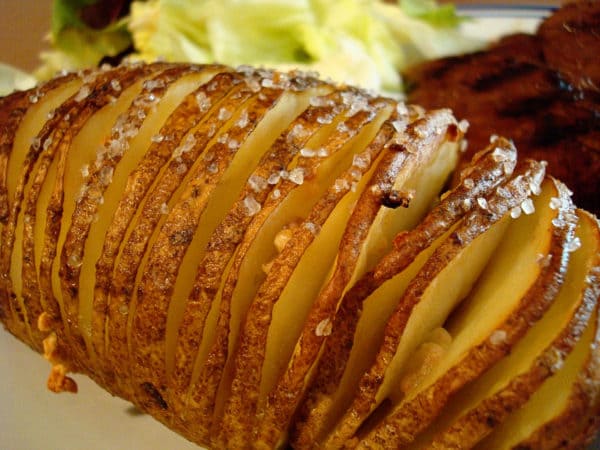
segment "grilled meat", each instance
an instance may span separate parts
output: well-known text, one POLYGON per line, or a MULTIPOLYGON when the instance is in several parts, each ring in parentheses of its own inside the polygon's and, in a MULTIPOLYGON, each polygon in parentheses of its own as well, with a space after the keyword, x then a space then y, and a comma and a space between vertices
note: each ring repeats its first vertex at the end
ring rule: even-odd
POLYGON ((467 161, 476 150, 485 146, 492 134, 511 136, 521 154, 548 161, 550 173, 566 182, 574 191, 575 203, 600 215, 599 182, 600 170, 600 1, 582 1, 566 5, 544 21, 535 35, 519 34, 510 35, 491 45, 487 50, 461 56, 441 59, 412 68, 405 76, 409 87, 409 101, 431 108, 444 106, 452 108, 457 116, 465 118, 472 124, 468 134, 469 148, 463 160, 467 161))

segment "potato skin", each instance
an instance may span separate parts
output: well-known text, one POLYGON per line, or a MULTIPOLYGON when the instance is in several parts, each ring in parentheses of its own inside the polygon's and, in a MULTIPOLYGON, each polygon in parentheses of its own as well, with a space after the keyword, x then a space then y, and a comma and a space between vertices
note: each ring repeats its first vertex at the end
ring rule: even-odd
MULTIPOLYGON (((543 178, 543 164, 528 160, 517 165, 516 150, 510 141, 499 137, 473 159, 456 186, 430 207, 417 226, 395 237, 392 250, 353 286, 348 286, 370 229, 381 209, 399 206, 390 190, 406 168, 418 169, 445 145, 454 153, 464 131, 449 110, 427 111, 345 86, 335 86, 300 73, 283 74, 261 69, 157 63, 122 65, 63 75, 34 89, 0 98, 0 319, 7 330, 45 356, 52 366, 47 386, 55 392, 78 390, 68 373, 83 372, 111 393, 122 397, 195 443, 214 448, 275 448, 289 442, 294 447, 393 446, 411 441, 399 433, 410 423, 415 434, 442 406, 458 385, 453 381, 473 379, 507 350, 476 347, 468 363, 454 367, 430 390, 401 412, 373 422, 372 434, 354 433, 370 410, 387 365, 401 338, 401 330, 410 316, 411 304, 403 305, 385 328, 384 341, 339 427, 323 431, 319 426, 347 364, 364 299, 459 222, 466 223, 447 244, 427 261, 425 275, 414 282, 415 298, 456 253, 520 203, 543 178), (324 285, 306 309, 295 346, 270 392, 260 392, 275 307, 321 228, 345 199, 354 200, 338 236, 337 252, 324 285), (138 131, 149 118, 159 117, 153 102, 166 98, 184 77, 202 73, 210 74, 207 81, 196 80, 172 111, 152 126, 152 138, 128 172, 106 211, 101 200, 111 184, 110 174, 122 166, 123 153, 85 161, 81 186, 70 186, 77 137, 91 120, 100 117, 107 133, 89 146, 108 150, 123 120, 138 131), (253 245, 278 244, 259 240, 262 231, 302 186, 313 194, 305 214, 288 213, 282 230, 292 229, 291 237, 264 267, 252 268, 261 277, 237 328, 233 316, 236 283, 253 245), (29 147, 16 149, 15 138, 31 106, 75 80, 82 84, 77 92, 62 102, 46 119, 29 147), (256 155, 244 159, 242 149, 268 119, 279 128, 268 144, 252 143, 256 155), (191 266, 185 255, 201 240, 204 244, 186 282, 192 289, 181 298, 174 295, 180 273, 191 266), (14 152, 26 152, 15 186, 9 186, 7 171, 14 152), (15 293, 13 268, 16 245, 22 245, 22 293, 15 293), (104 236, 96 236, 92 231, 97 212, 111 212, 104 236), (82 296, 82 273, 95 275, 92 298, 82 296), (86 243, 100 239, 98 260, 86 260, 86 243), (132 100, 123 104, 123 114, 109 111, 129 87, 132 100), (347 165, 328 169, 337 175, 317 177, 334 160, 347 165), (481 197, 490 203, 488 212, 474 211, 481 197), (498 198, 498 186, 510 186, 510 198, 498 198), (233 182, 226 177, 233 167, 245 176, 233 182), (324 141, 322 149, 308 148, 313 139, 324 141), (367 143, 357 139, 365 129, 372 134, 367 143), (92 312, 89 325, 81 317, 88 306, 92 312), (82 187, 75 199, 67 189, 82 187), (252 161, 253 166, 241 167, 241 161, 252 161), (430 394, 441 402, 427 403, 430 394), (359 148, 348 150, 356 138, 359 148), (200 227, 206 220, 214 229, 200 227), (226 193, 226 202, 214 192, 226 193)), ((543 313, 568 261, 563 255, 573 224, 568 193, 556 182, 564 210, 554 234, 553 258, 545 276, 510 319, 513 342, 543 313)), ((577 413, 591 420, 570 437, 574 443, 588 439, 595 427, 596 404, 581 404, 575 392, 565 424, 577 413)), ((597 370, 590 366, 581 383, 597 382, 597 370)), ((536 449, 550 445, 534 435, 530 444, 536 449)), ((590 305, 597 303, 598 291, 590 294, 590 305)))

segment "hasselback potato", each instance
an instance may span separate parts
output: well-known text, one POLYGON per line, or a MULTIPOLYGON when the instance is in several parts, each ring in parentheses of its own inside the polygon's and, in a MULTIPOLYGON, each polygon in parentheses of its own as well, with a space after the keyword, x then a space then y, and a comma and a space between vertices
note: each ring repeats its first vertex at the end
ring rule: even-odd
POLYGON ((127 400, 193 442, 212 448, 343 448, 509 448, 520 445, 549 449, 559 442, 582 446, 595 434, 600 395, 598 310, 600 231, 595 217, 574 207, 567 187, 545 174, 544 162, 519 159, 511 141, 497 136, 469 162, 450 188, 446 186, 459 160, 465 124, 446 110, 429 111, 346 86, 336 86, 303 73, 164 63, 132 64, 63 74, 35 88, 0 98, 0 232, 0 317, 6 329, 52 363, 47 387, 56 392, 78 390, 69 373, 84 373, 109 392, 127 400), (538 414, 551 399, 554 406, 546 415, 538 414))

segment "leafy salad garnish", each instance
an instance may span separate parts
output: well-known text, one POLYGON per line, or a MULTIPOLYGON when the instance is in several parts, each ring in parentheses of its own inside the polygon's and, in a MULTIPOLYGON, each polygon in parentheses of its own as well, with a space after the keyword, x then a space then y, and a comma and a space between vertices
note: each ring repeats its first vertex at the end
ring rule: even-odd
POLYGON ((50 77, 58 70, 79 68, 98 64, 104 60, 115 60, 124 55, 131 59, 150 61, 160 58, 170 61, 205 63, 217 62, 234 66, 246 64, 282 69, 296 68, 317 72, 336 81, 360 85, 367 88, 399 93, 402 88, 400 70, 421 60, 474 50, 483 43, 461 35, 458 26, 461 20, 452 5, 439 6, 434 0, 401 0, 396 4, 378 0, 61 0, 54 0, 51 36, 53 49, 42 54, 43 64, 36 74, 41 77, 50 77))

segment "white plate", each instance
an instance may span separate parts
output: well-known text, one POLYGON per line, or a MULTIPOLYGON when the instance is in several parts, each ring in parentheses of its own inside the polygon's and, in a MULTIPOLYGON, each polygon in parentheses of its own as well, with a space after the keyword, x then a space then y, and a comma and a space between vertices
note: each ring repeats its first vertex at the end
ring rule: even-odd
MULTIPOLYGON (((112 397, 84 376, 74 376, 79 386, 79 393, 54 395, 47 390, 45 385, 50 366, 46 361, 7 333, 0 330, 0 381, 0 450, 198 450, 197 446, 187 441, 148 416, 133 414, 130 404, 118 398, 112 397)), ((534 31, 541 17, 548 13, 548 9, 538 8, 511 10, 505 8, 471 7, 460 10, 477 18, 464 24, 465 32, 481 37, 495 38, 513 31, 534 31)))

